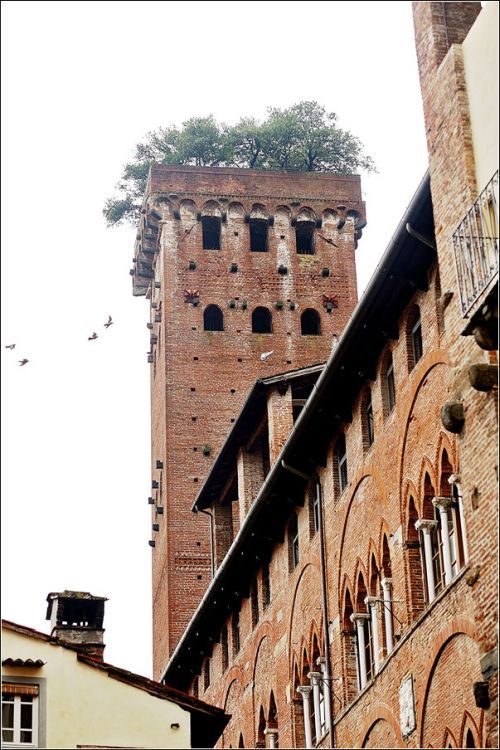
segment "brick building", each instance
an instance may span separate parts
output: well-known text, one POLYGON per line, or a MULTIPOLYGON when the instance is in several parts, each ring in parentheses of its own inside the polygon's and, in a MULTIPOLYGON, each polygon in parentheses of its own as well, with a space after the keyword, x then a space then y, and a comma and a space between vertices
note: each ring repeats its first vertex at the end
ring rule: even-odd
MULTIPOLYGON (((156 166, 151 170, 136 247, 133 289, 150 300, 152 433, 152 519, 154 674, 160 675, 211 579, 209 519, 200 513, 195 517, 190 509, 213 459, 221 447, 256 378, 300 366, 324 362, 331 352, 332 340, 341 333, 357 301, 354 250, 364 224, 364 205, 361 199, 359 177, 318 174, 297 175, 236 169, 156 166)), ((263 451, 268 439, 263 433, 259 439, 263 451)))
MULTIPOLYGON (((220 371, 201 394, 193 417, 203 413, 208 424, 215 405, 218 425, 211 425, 214 462, 183 464, 183 543, 195 539, 193 518, 188 521, 189 479, 195 471, 200 484, 192 509, 210 514, 214 574, 207 589, 207 575, 188 603, 195 610, 182 635, 173 611, 168 648, 162 646, 168 596, 158 604, 167 558, 178 589, 183 584, 168 555, 174 543, 169 531, 158 530, 152 568, 155 569, 156 667, 162 680, 223 708, 232 717, 219 744, 222 747, 497 747, 497 308, 498 295, 497 3, 414 3, 415 36, 428 141, 429 168, 359 304, 349 317, 355 268, 351 265, 357 223, 364 221, 358 196, 346 254, 340 241, 349 201, 322 201, 321 211, 311 204, 310 176, 275 176, 288 181, 288 195, 300 193, 299 205, 308 205, 308 263, 320 246, 328 257, 307 277, 300 255, 289 250, 294 216, 291 197, 279 220, 277 206, 255 217, 284 235, 285 261, 279 255, 279 244, 268 246, 273 274, 279 262, 287 267, 294 283, 288 295, 278 277, 258 277, 251 247, 240 246, 212 274, 223 293, 205 296, 214 305, 228 292, 227 260, 241 268, 248 285, 230 296, 237 306, 245 295, 269 309, 280 298, 281 326, 258 346, 240 308, 229 306, 232 340, 218 346, 210 360, 212 333, 203 348, 197 309, 179 302, 184 286, 202 300, 202 283, 192 283, 186 267, 198 245, 180 258, 176 254, 183 233, 204 231, 204 215, 192 213, 184 228, 181 210, 162 203, 163 318, 173 317, 174 338, 165 337, 179 358, 181 347, 173 339, 181 332, 186 353, 175 377, 155 350, 157 369, 161 360, 166 396, 156 391, 153 378, 153 451, 174 449, 168 389, 177 387, 182 415, 175 433, 187 457, 190 434, 181 425, 189 412, 187 389, 196 364, 192 356, 202 352, 220 371), (320 328, 299 328, 305 307, 320 311, 320 328), (238 384, 238 403, 229 399, 232 374, 238 384), (239 351, 246 353, 247 367, 234 371, 239 351), (274 350, 265 369, 259 353, 274 350), (317 366, 337 337, 325 367, 317 366), (322 235, 333 242, 328 248, 317 240, 322 235), (338 279, 326 292, 323 280, 338 279), (321 276, 324 265, 333 271, 331 276, 321 276)), ((179 187, 172 196, 173 175, 153 173, 148 199, 157 214, 160 200, 178 200, 179 187)), ((240 176, 247 192, 253 179, 263 193, 271 177, 260 172, 240 176)), ((238 236, 222 215, 212 225, 238 236)), ((241 198, 251 243, 252 214, 241 198)), ((298 248, 307 230, 295 230, 298 248)))

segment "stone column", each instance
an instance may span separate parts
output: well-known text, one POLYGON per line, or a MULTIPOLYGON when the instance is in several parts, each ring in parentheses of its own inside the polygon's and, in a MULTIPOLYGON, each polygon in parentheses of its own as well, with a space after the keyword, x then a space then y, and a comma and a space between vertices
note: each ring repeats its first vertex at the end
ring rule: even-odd
POLYGON ((307 676, 311 681, 313 692, 314 713, 316 742, 322 736, 322 732, 320 710, 320 688, 321 672, 309 672, 307 676))
POLYGON ((459 509, 460 524, 462 533, 462 544, 464 556, 464 564, 467 564, 469 560, 469 556, 465 523, 463 501, 463 494, 461 484, 461 476, 452 473, 448 480, 451 486, 455 485, 457 492, 457 497, 459 509))
POLYGON ((331 699, 331 687, 326 677, 326 661, 325 657, 318 657, 317 663, 321 670, 323 681, 323 693, 325 712, 325 717, 326 727, 331 736, 332 730, 332 722, 331 699))
POLYGON ((386 641, 387 655, 393 650, 393 626, 392 603, 392 595, 391 591, 392 587, 392 580, 389 578, 383 578, 381 581, 381 585, 383 590, 384 610, 385 633, 386 641))
POLYGON ((416 529, 423 532, 424 542, 424 549, 428 595, 428 602, 431 603, 435 597, 435 585, 432 561, 432 557, 431 530, 437 527, 437 522, 435 520, 427 519, 418 519, 415 524, 416 529))
POLYGON ((268 737, 269 737, 269 743, 268 747, 273 749, 276 748, 277 741, 278 737, 278 729, 276 728, 269 727, 264 730, 264 734, 268 737))
POLYGON ((364 601, 367 606, 368 604, 371 620, 371 626, 373 650, 374 672, 376 674, 378 673, 380 666, 379 641, 378 624, 377 611, 378 613, 378 598, 371 596, 367 596, 364 601))
POLYGON ((303 702, 303 706, 304 726, 305 732, 306 748, 312 748, 312 738, 310 718, 310 694, 312 690, 312 686, 297 686, 297 692, 301 695, 303 702))
POLYGON ((370 615, 367 613, 353 613, 350 618, 356 627, 356 631, 358 655, 358 666, 359 670, 358 679, 360 692, 362 691, 366 685, 367 681, 366 648, 364 625, 365 620, 370 620, 370 615))
POLYGON ((445 579, 445 585, 449 585, 453 578, 451 559, 451 553, 448 523, 448 509, 453 502, 453 497, 435 497, 432 501, 433 506, 439 510, 440 516, 440 532, 442 544, 445 579))

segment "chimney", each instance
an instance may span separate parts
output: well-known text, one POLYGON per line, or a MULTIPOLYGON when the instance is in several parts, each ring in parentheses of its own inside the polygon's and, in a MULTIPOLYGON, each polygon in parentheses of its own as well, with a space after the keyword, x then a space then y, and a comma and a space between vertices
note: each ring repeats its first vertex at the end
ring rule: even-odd
POLYGON ((71 645, 86 654, 102 661, 104 648, 103 637, 104 632, 103 625, 105 597, 94 596, 87 592, 71 591, 50 592, 47 597, 48 604, 46 617, 51 623, 51 636, 56 638, 60 641, 71 645))

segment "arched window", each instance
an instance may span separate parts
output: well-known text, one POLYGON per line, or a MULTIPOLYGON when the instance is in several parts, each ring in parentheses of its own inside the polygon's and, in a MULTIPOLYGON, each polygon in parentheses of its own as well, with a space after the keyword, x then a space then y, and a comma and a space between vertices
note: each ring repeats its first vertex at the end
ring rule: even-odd
POLYGON ((315 222, 311 221, 297 221, 296 226, 296 252, 299 254, 314 254, 314 236, 315 222))
MULTIPOLYGON (((447 521, 448 544, 450 551, 450 558, 453 579, 459 572, 464 566, 466 561, 466 546, 465 531, 463 525, 463 511, 459 489, 456 483, 450 483, 450 478, 454 473, 446 449, 442 453, 441 468, 440 496, 437 500, 441 503, 440 508, 444 505, 446 509, 447 521)), ((445 516, 444 511, 440 515, 442 534, 446 532, 443 521, 445 516)))
POLYGON ((345 434, 343 432, 337 439, 334 451, 333 458, 334 490, 336 498, 340 497, 347 485, 348 481, 348 469, 345 434))
POLYGON ((216 305, 209 305, 204 311, 204 331, 224 331, 223 311, 216 305))
POLYGON ((361 572, 358 577, 356 605, 356 610, 352 617, 355 624, 356 630, 357 664, 358 670, 358 687, 361 692, 366 685, 372 678, 374 674, 373 651, 371 624, 371 618, 365 600, 367 596, 367 590, 361 572))
POLYGON ((471 730, 469 729, 468 729, 466 734, 465 743, 465 748, 475 748, 476 746, 475 742, 474 737, 471 730))
POLYGON ((228 643, 228 631, 227 626, 223 626, 221 633, 221 641, 222 663, 222 671, 224 672, 228 667, 229 662, 228 643))
POLYGON ((411 371, 423 355, 423 344, 420 311, 418 306, 414 305, 410 311, 407 319, 406 334, 407 352, 408 370, 411 371))
POLYGON ((353 614, 353 607, 350 592, 346 589, 344 600, 342 631, 344 666, 344 700, 346 705, 354 699, 357 693, 357 676, 358 672, 357 661, 357 654, 355 625, 352 618, 353 614))
POLYGON ((289 559, 289 568, 290 572, 293 571, 298 564, 300 556, 299 553, 299 535, 297 514, 293 513, 288 525, 288 537, 289 559))
POLYGON ((426 592, 427 603, 431 603, 436 596, 441 592, 445 584, 443 560, 442 538, 439 529, 440 522, 438 509, 432 502, 436 494, 428 474, 426 472, 424 483, 423 517, 415 523, 420 535, 420 544, 424 561, 426 592))
POLYGON ((416 619, 424 609, 426 597, 424 591, 424 586, 425 578, 423 573, 425 566, 424 550, 422 548, 420 541, 420 534, 416 527, 418 515, 414 499, 411 495, 408 502, 408 521, 406 535, 406 540, 404 546, 406 566, 406 573, 409 583, 409 600, 407 603, 407 610, 410 622, 416 619))
POLYGON ((221 218, 217 216, 202 216, 203 249, 212 250, 220 250, 221 223, 221 218))
POLYGON ((255 333, 267 334, 272 333, 272 316, 270 310, 265 307, 256 307, 252 313, 252 332, 255 333))
POLYGON ((301 335, 321 335, 320 317, 317 311, 311 308, 307 308, 301 315, 301 335))
POLYGON ((259 713, 259 721, 257 731, 257 739, 255 747, 258 748, 266 748, 266 743, 265 734, 266 722, 263 708, 261 705, 259 713))
POLYGON ((238 744, 238 748, 245 748, 243 736, 240 732, 240 734, 238 744))
POLYGON ((374 420, 371 396, 371 391, 367 388, 364 393, 361 404, 361 417, 362 429, 363 445, 365 450, 368 450, 374 442, 374 420))
POLYGON ((267 220, 258 218, 250 218, 249 222, 250 240, 250 251, 255 252, 268 252, 268 224, 267 220))
POLYGON ((382 547, 382 565, 380 585, 382 590, 381 593, 383 611, 382 615, 383 631, 383 648, 386 656, 392 651, 394 643, 393 603, 392 598, 392 568, 389 547, 387 537, 384 532, 382 547))

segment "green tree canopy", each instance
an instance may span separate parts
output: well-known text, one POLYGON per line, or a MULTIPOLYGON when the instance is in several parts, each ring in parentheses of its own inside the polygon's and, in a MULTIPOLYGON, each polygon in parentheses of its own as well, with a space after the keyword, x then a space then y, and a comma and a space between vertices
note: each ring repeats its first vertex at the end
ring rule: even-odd
POLYGON ((374 171, 375 167, 371 158, 364 153, 362 144, 356 136, 336 126, 336 113, 329 113, 315 101, 303 101, 284 109, 269 108, 267 117, 262 123, 251 117, 243 118, 233 126, 218 123, 213 116, 189 118, 180 128, 172 126, 148 133, 143 142, 137 145, 133 160, 125 166, 118 188, 119 197, 107 199, 103 212, 109 226, 128 220, 134 223, 138 219, 150 166, 155 163, 203 166, 220 166, 293 171, 317 171, 351 175, 359 170, 374 171))

